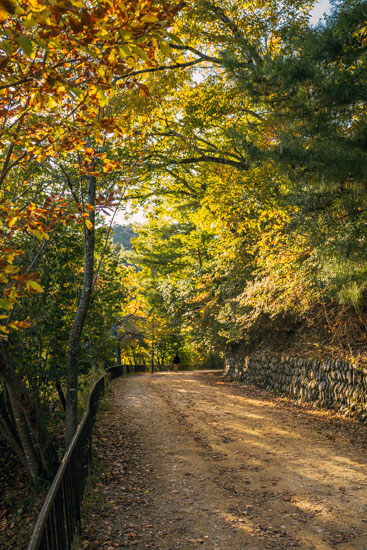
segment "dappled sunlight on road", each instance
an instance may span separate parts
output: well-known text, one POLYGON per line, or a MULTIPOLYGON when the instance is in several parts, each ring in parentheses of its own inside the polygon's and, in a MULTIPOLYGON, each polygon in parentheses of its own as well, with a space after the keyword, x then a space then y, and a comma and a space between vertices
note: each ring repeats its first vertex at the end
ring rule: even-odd
MULTIPOLYGON (((306 532, 304 544, 316 544, 316 548, 330 548, 327 543, 318 540, 331 530, 336 532, 333 544, 342 544, 344 536, 356 529, 355 535, 367 526, 360 522, 358 527, 352 527, 362 510, 367 511, 367 468, 364 453, 353 459, 357 451, 334 430, 333 421, 342 424, 342 429, 346 429, 351 422, 340 418, 335 420, 328 412, 302 407, 298 408, 294 401, 277 397, 252 387, 246 388, 240 384, 220 381, 212 385, 213 394, 208 396, 205 382, 198 380, 199 394, 198 401, 190 402, 190 417, 192 428, 205 435, 212 452, 221 454, 221 461, 241 474, 236 477, 237 483, 236 490, 241 492, 241 480, 246 479, 245 494, 253 495, 255 484, 259 495, 263 494, 264 502, 271 503, 284 493, 291 495, 288 501, 289 514, 308 515, 308 521, 321 522, 322 526, 315 525, 314 531, 305 528, 306 519, 296 517, 291 520, 295 534, 298 528, 306 532), (346 528, 346 532, 340 533, 339 525, 345 511, 345 505, 355 512, 354 520, 346 528)), ((240 529, 250 532, 256 528, 246 515, 235 516, 240 529)), ((234 515, 223 514, 230 521, 234 521, 234 515)), ((185 396, 190 400, 190 392, 185 396)))
POLYGON ((131 481, 121 480, 115 490, 129 482, 131 511, 123 512, 130 522, 136 513, 145 519, 141 528, 144 532, 134 547, 138 550, 147 548, 192 550, 198 546, 208 550, 266 550, 270 548, 277 550, 359 550, 367 545, 367 474, 366 457, 367 439, 365 427, 333 415, 322 412, 255 388, 230 383, 214 372, 182 372, 148 375, 119 381, 121 394, 117 407, 131 439, 132 467, 130 471, 131 481), (135 477, 135 469, 152 472, 150 476, 135 477), (145 458, 141 460, 137 448, 145 458))

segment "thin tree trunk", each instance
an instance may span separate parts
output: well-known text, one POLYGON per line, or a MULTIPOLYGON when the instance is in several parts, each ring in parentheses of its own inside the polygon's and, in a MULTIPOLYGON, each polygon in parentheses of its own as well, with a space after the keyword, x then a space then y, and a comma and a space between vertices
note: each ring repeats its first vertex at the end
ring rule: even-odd
POLYGON ((121 366, 121 348, 120 344, 116 338, 116 345, 115 350, 116 360, 117 366, 121 366))
MULTIPOLYGON (((58 458, 55 446, 42 418, 41 412, 37 403, 31 396, 27 387, 23 381, 18 375, 10 364, 7 351, 7 343, 3 341, 0 344, 0 375, 6 386, 11 399, 11 405, 14 418, 18 430, 19 429, 18 422, 20 420, 19 411, 21 411, 27 420, 28 431, 31 430, 33 438, 36 442, 41 466, 38 473, 48 478, 52 478, 55 472, 58 462, 58 458)), ((24 450, 24 442, 19 432, 17 432, 24 450)))
POLYGON ((16 428, 13 424, 7 412, 5 404, 1 396, 0 397, 0 433, 2 437, 8 444, 13 451, 18 457, 25 469, 30 474, 28 466, 16 429, 16 428))
POLYGON ((95 214, 94 210, 96 191, 96 179, 93 175, 88 178, 88 203, 94 208, 89 214, 89 220, 92 224, 92 229, 84 228, 85 247, 84 260, 84 274, 81 294, 78 306, 70 333, 69 340, 67 375, 66 414, 65 421, 65 441, 66 447, 69 445, 77 427, 78 382, 78 360, 81 336, 84 325, 87 315, 93 286, 94 264, 95 234, 95 214))
POLYGON ((58 393, 60 401, 62 405, 64 412, 66 408, 66 402, 65 398, 64 393, 61 386, 59 382, 56 382, 56 389, 58 393))
POLYGON ((28 470, 33 483, 37 484, 37 483, 41 476, 42 469, 41 462, 32 441, 29 428, 24 415, 12 390, 9 390, 10 397, 18 434, 24 453, 28 470))

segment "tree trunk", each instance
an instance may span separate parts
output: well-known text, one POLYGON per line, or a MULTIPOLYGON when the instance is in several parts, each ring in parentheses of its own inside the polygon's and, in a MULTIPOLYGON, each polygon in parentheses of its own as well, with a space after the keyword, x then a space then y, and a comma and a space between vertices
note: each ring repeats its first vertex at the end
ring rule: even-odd
POLYGON ((116 345, 115 349, 116 361, 117 366, 121 366, 121 348, 120 344, 117 339, 116 341, 116 345))
POLYGON ((95 233, 95 214, 94 210, 96 191, 96 179, 93 175, 88 178, 88 191, 87 195, 89 205, 93 206, 93 210, 89 214, 89 222, 93 225, 90 230, 85 224, 84 229, 84 274, 81 294, 78 306, 70 333, 69 342, 67 374, 66 416, 65 419, 65 441, 66 447, 69 445, 77 427, 78 380, 78 360, 81 336, 88 311, 93 285, 94 265, 95 233))
POLYGON ((66 410, 66 401, 64 393, 61 386, 59 382, 57 381, 55 385, 56 389, 58 393, 59 398, 64 411, 66 410))
POLYGON ((18 457, 20 461, 23 465, 24 469, 30 473, 26 459, 16 429, 7 412, 5 404, 1 396, 0 397, 0 434, 7 443, 12 450, 18 457))
MULTIPOLYGON (((7 343, 1 340, 0 345, 0 375, 4 382, 11 398, 11 406, 17 428, 18 436, 23 448, 24 452, 27 452, 23 445, 27 445, 25 433, 21 434, 19 428, 23 433, 25 429, 20 411, 26 419, 29 438, 31 430, 32 438, 36 441, 38 459, 41 465, 38 469, 38 474, 43 477, 52 478, 56 470, 58 462, 58 458, 55 446, 42 418, 40 409, 36 401, 32 397, 27 387, 23 381, 18 375, 10 364, 7 351, 7 343)), ((29 459, 33 462, 32 453, 29 449, 29 459)), ((32 465, 32 478, 35 470, 32 465)))
POLYGON ((24 453, 29 474, 33 483, 36 485, 41 476, 42 470, 41 462, 33 443, 29 428, 24 415, 20 407, 16 396, 11 389, 9 393, 13 411, 18 434, 24 453))

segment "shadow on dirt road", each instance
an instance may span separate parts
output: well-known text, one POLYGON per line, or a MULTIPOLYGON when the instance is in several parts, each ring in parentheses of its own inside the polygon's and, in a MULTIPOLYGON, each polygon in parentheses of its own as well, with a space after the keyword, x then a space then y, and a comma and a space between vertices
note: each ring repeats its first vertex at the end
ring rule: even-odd
POLYGON ((304 550, 367 550, 367 430, 362 424, 282 398, 260 389, 231 382, 215 371, 135 376, 114 381, 111 407, 100 416, 94 445, 98 462, 104 465, 103 473, 92 475, 83 522, 82 548, 113 549, 117 548, 162 549, 259 550, 270 548, 281 550, 296 548, 304 550))

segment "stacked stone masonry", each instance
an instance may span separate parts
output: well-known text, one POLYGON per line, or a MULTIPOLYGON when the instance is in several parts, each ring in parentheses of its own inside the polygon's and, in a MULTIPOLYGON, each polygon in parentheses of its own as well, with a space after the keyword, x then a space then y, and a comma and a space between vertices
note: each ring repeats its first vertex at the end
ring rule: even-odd
POLYGON ((355 367, 349 363, 339 360, 311 360, 306 358, 273 356, 267 357, 248 356, 244 357, 227 357, 225 363, 225 374, 232 379, 255 385, 259 387, 275 391, 285 396, 293 396, 303 401, 311 402, 318 406, 335 410, 345 415, 353 416, 363 421, 367 421, 367 369, 355 367))

